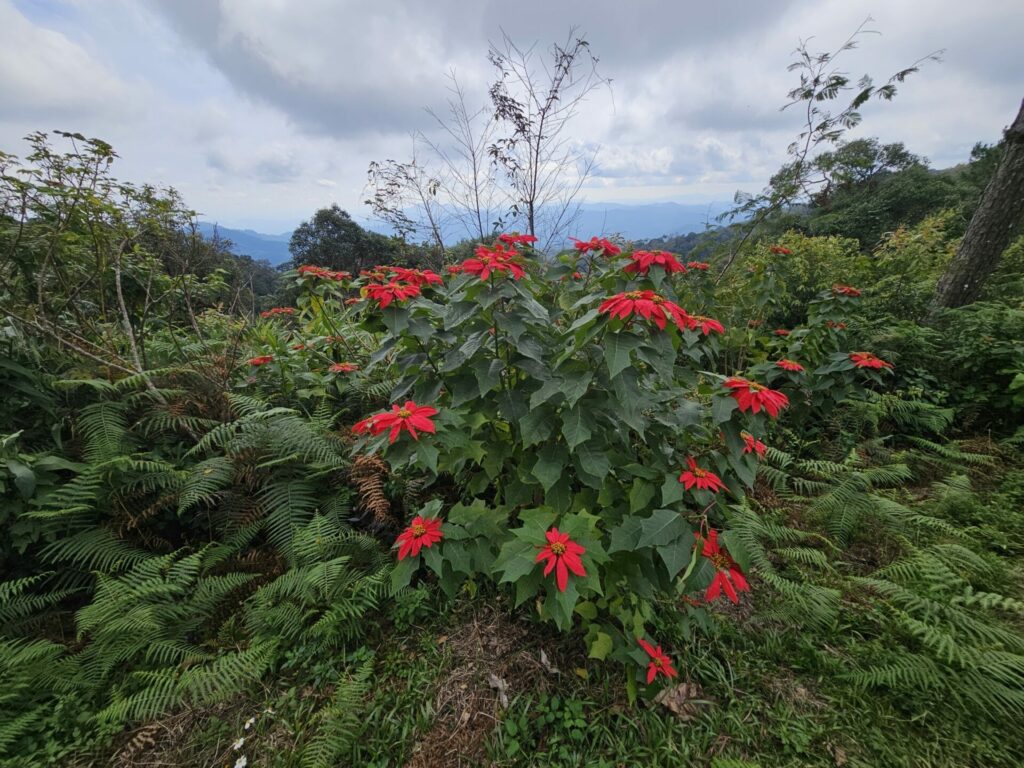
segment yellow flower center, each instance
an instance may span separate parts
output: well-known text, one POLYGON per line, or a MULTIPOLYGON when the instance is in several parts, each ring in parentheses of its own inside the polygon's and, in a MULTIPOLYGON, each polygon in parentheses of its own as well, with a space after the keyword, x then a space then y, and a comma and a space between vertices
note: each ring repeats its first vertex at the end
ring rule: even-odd
POLYGON ((766 387, 755 382, 751 382, 748 388, 752 391, 757 392, 765 389, 766 387))
POLYGON ((718 553, 711 556, 710 559, 717 570, 725 570, 729 568, 730 564, 729 560, 724 554, 718 553))
POLYGON ((563 555, 566 551, 566 545, 560 542, 556 542, 551 544, 551 551, 556 555, 563 555))
POLYGON ((404 408, 399 411, 398 415, 402 418, 407 418, 411 416, 411 412, 407 409, 404 408))
POLYGON ((696 468, 692 470, 694 475, 699 478, 705 477, 709 473, 705 470, 700 468, 696 468))
POLYGON ((411 526, 412 533, 417 537, 425 535, 427 531, 426 527, 421 524, 415 524, 411 526))

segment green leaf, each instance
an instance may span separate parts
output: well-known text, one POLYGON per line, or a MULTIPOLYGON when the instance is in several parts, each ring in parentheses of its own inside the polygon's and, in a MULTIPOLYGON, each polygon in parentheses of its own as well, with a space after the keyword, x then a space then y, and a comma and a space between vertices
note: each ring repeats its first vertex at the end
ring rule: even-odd
POLYGON ((644 522, 639 518, 634 516, 628 516, 618 526, 611 530, 610 539, 609 554, 620 551, 632 551, 637 550, 644 522))
POLYGON ((572 500, 572 490, 570 481, 568 476, 564 474, 545 495, 545 504, 560 512, 563 512, 568 509, 572 500))
POLYGON ((524 448, 543 442, 551 435, 553 415, 549 409, 533 408, 530 412, 520 419, 519 423, 524 448))
POLYGON ((674 578, 690 561, 694 554, 694 539, 691 532, 689 531, 680 538, 668 544, 656 548, 657 553, 665 564, 670 578, 674 578))
POLYGON ((562 411, 562 433, 570 449, 574 448, 591 437, 592 433, 590 429, 585 422, 583 410, 578 403, 568 411, 562 411))
POLYGON ((531 474, 539 481, 546 492, 562 477, 565 465, 568 458, 566 451, 559 443, 548 443, 538 451, 536 461, 531 469, 531 474))
POLYGON ((739 406, 737 402, 732 396, 717 396, 712 399, 712 416, 714 423, 719 424, 728 421, 731 417, 732 412, 739 406))
POLYGON ((391 574, 391 594, 396 594, 410 583, 412 577, 419 565, 419 558, 408 557, 396 563, 391 574))
POLYGON ((35 491, 36 485, 36 479, 34 471, 28 466, 21 462, 14 459, 7 459, 6 464, 8 469, 14 477, 14 481, 23 499, 27 499, 31 498, 35 491))
POLYGON ((662 501, 662 505, 667 507, 674 503, 681 501, 684 496, 684 487, 678 480, 678 476, 671 474, 666 476, 663 484, 661 487, 662 501))
POLYGON ((635 513, 645 510, 656 493, 656 489, 654 485, 638 477, 633 483, 629 495, 630 512, 635 513))
POLYGON ((518 390, 502 391, 497 397, 499 412, 510 422, 519 422, 529 411, 524 395, 518 390))
POLYGON ((481 397, 493 390, 500 380, 501 373, 504 367, 503 361, 496 359, 491 359, 481 358, 474 361, 471 367, 476 377, 479 389, 479 393, 481 397))
POLYGON ((502 575, 498 583, 514 582, 532 571, 537 567, 535 561, 538 550, 528 542, 516 538, 504 544, 492 567, 492 573, 502 575))
POLYGON ((563 378, 563 392, 568 406, 573 407, 586 392, 593 377, 593 373, 588 371, 581 373, 566 374, 563 378))
POLYGON ((613 650, 613 642, 611 636, 603 632, 598 632, 595 638, 590 644, 588 651, 588 657, 602 661, 606 659, 608 655, 613 650))
POLYGON ((611 468, 611 463, 605 451, 596 446, 591 441, 580 445, 575 449, 574 454, 578 460, 582 469, 586 472, 602 480, 606 477, 611 468))
POLYGON ((638 548, 654 545, 664 545, 684 535, 688 530, 679 513, 668 509, 658 509, 653 512, 651 516, 642 520, 642 532, 637 544, 638 548))
POLYGON ((641 339, 629 333, 608 333, 604 338, 604 355, 610 378, 614 378, 623 370, 631 366, 630 355, 641 343, 641 339))
POLYGON ((540 388, 531 394, 530 401, 530 408, 535 409, 555 396, 562 393, 563 389, 563 380, 560 378, 552 378, 542 384, 540 388))
POLYGON ((391 304, 382 311, 383 322, 388 329, 392 336, 398 336, 408 327, 409 319, 409 314, 407 309, 397 304, 391 304))

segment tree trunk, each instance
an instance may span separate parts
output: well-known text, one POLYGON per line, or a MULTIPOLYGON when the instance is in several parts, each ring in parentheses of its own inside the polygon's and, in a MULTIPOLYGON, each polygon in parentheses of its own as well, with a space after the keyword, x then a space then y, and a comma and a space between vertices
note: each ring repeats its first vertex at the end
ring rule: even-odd
POLYGON ((938 283, 933 304, 935 309, 960 307, 976 300, 986 279, 997 267, 1002 254, 1012 241, 1024 221, 1024 101, 1013 123, 1005 133, 1005 148, 1003 156, 984 192, 956 254, 938 283))

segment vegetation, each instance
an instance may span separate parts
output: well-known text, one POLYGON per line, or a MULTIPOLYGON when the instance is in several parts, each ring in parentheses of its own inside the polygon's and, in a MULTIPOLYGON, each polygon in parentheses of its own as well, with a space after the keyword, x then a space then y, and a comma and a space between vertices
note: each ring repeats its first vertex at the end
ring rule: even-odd
POLYGON ((557 253, 541 253, 532 234, 506 233, 472 247, 415 246, 362 232, 340 208, 318 212, 292 243, 296 259, 268 298, 220 246, 197 235, 192 216, 174 192, 116 182, 108 144, 65 133, 66 152, 36 133, 25 161, 0 155, 0 292, 4 434, 0 438, 0 766, 138 764, 269 766, 400 765, 1015 766, 1024 750, 1024 426, 1024 241, 1011 242, 977 302, 935 313, 936 288, 1006 152, 980 146, 965 167, 937 174, 902 145, 837 140, 790 172, 823 174, 814 197, 784 206, 794 175, 784 172, 741 220, 681 253, 588 237, 557 253))

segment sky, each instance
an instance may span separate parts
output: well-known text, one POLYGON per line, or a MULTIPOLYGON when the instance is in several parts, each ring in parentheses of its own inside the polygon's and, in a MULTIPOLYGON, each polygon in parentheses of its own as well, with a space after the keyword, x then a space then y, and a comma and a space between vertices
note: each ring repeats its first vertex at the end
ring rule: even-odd
POLYGON ((939 168, 965 161, 976 141, 995 142, 1014 116, 1022 99, 1024 4, 1018 0, 813 0, 701 0, 522 0, 512 3, 483 0, 303 0, 0 0, 0 150, 17 155, 26 151, 22 138, 31 131, 72 130, 109 141, 120 156, 114 174, 127 180, 175 187, 203 218, 231 227, 283 233, 333 201, 364 219, 367 165, 373 160, 409 158, 417 130, 435 136, 427 109, 443 110, 453 70, 473 105, 485 106, 492 70, 487 58, 488 44, 506 34, 519 45, 540 50, 567 39, 571 29, 587 39, 610 86, 593 90, 570 129, 573 145, 597 157, 582 194, 588 202, 704 202, 729 200, 737 190, 757 192, 785 159, 785 149, 801 128, 796 110, 779 111, 797 75, 786 71, 798 43, 811 37, 810 50, 833 50, 870 16, 872 31, 840 63, 854 77, 870 73, 878 82, 927 54, 943 48, 942 63, 928 63, 902 86, 892 103, 872 103, 863 109, 864 122, 851 134, 902 142, 939 168))

